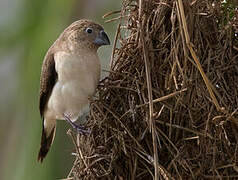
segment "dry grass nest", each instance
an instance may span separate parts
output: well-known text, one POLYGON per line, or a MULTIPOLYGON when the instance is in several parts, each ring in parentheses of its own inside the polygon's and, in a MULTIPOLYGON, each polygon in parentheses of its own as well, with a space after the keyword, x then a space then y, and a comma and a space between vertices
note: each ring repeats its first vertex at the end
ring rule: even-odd
POLYGON ((92 130, 88 136, 69 132, 75 144, 75 151, 76 159, 68 178, 82 179, 181 179, 238 178, 238 36, 238 10, 231 3, 227 9, 225 4, 218 1, 200 0, 189 1, 155 0, 123 0, 121 12, 108 13, 107 15, 119 16, 108 20, 118 20, 118 27, 115 38, 111 61, 111 68, 108 76, 100 84, 97 97, 91 104, 91 108, 87 126, 92 130))

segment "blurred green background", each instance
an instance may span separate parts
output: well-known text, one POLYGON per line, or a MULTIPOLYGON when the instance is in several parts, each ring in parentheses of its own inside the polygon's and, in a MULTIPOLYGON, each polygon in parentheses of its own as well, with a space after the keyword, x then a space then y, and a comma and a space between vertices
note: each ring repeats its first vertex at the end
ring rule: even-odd
MULTIPOLYGON (((69 125, 63 121, 58 121, 55 141, 45 161, 41 165, 37 161, 37 155, 40 145, 42 123, 40 117, 38 109, 38 97, 41 66, 44 56, 50 46, 64 29, 74 21, 83 18, 91 19, 103 25, 105 30, 108 34, 112 44, 114 35, 116 30, 117 22, 105 23, 102 17, 107 12, 120 9, 121 1, 103 0, 0 0, 0 103, 0 180, 24 180, 63 179, 67 176, 72 166, 74 158, 71 153, 74 149, 71 139, 66 135, 69 125)), ((107 47, 103 47, 98 51, 102 61, 102 69, 108 69, 112 45, 107 47)))

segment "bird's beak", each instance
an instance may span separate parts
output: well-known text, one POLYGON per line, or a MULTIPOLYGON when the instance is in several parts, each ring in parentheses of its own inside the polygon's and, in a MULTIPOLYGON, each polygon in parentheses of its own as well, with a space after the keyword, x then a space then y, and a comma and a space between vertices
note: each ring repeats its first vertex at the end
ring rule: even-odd
POLYGON ((110 41, 106 33, 102 30, 101 30, 99 34, 94 41, 94 43, 100 46, 103 45, 110 45, 110 41))

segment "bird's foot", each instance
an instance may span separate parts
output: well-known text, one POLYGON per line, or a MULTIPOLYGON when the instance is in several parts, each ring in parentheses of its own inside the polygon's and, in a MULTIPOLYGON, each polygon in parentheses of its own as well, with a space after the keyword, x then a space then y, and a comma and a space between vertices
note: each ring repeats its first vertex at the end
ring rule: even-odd
POLYGON ((91 131, 88 129, 87 129, 83 126, 78 125, 72 121, 71 122, 70 115, 68 115, 64 114, 64 117, 67 122, 75 129, 78 130, 76 131, 82 134, 89 134, 91 131))

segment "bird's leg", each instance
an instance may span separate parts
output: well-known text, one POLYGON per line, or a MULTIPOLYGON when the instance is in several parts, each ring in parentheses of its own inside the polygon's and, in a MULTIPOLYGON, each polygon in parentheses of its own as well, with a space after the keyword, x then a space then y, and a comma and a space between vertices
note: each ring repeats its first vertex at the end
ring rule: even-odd
POLYGON ((84 126, 80 126, 75 123, 71 121, 70 116, 71 115, 63 114, 64 117, 67 122, 75 129, 80 133, 85 134, 89 134, 90 132, 91 131, 87 129, 86 130, 84 126))

